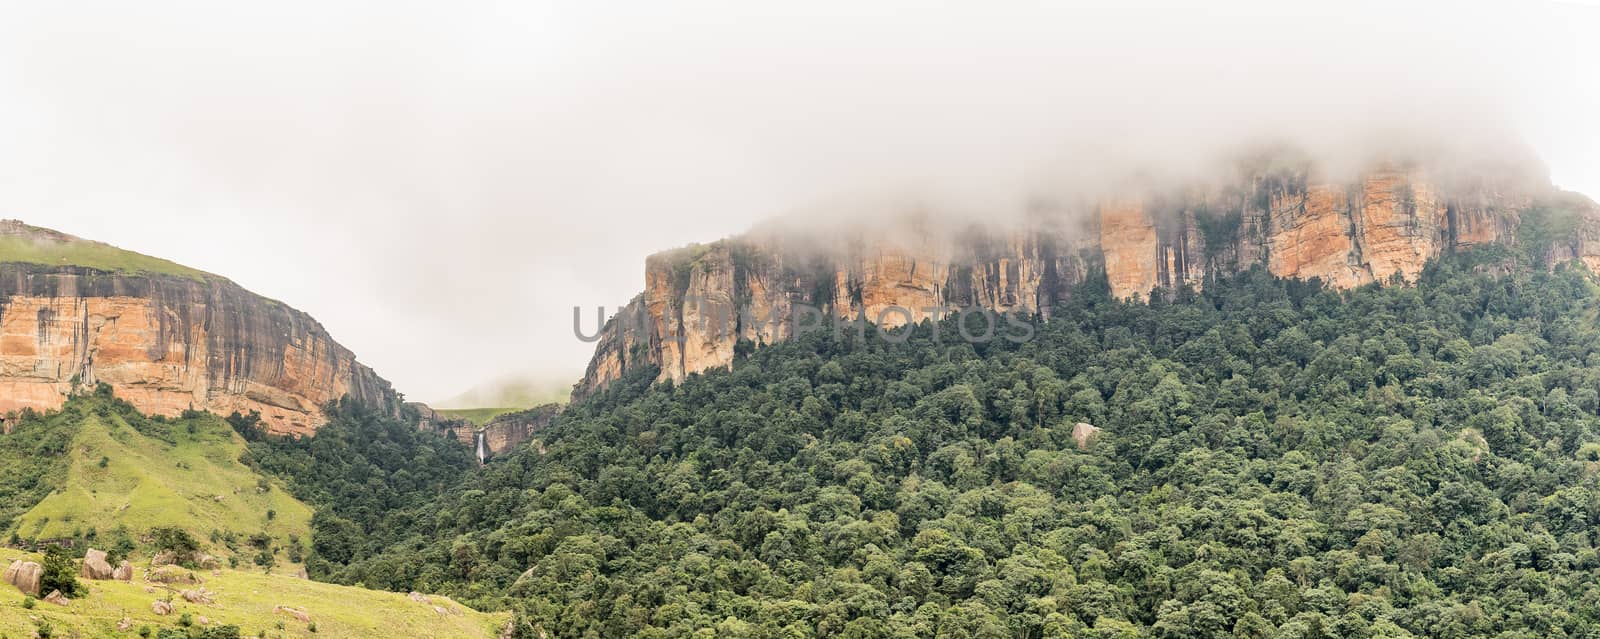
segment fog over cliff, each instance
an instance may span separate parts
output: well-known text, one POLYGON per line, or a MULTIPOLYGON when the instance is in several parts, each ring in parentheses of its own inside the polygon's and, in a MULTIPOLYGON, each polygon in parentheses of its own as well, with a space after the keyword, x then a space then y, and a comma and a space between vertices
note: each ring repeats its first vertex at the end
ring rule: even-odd
POLYGON ((1351 171, 1375 155, 1421 154, 1454 162, 1540 166, 1562 187, 1600 196, 1600 89, 1595 86, 1600 10, 1593 2, 1175 2, 945 3, 816 1, 778 4, 741 2, 276 3, 253 6, 197 2, 0 2, 0 217, 13 217, 216 272, 314 315, 341 342, 412 398, 436 401, 502 375, 579 376, 593 346, 572 336, 572 306, 621 305, 641 288, 644 257, 655 251, 739 233, 768 218, 806 225, 868 220, 919 208, 966 219, 1003 220, 1043 197, 1087 197, 1124 182, 1206 180, 1232 153, 1283 142, 1321 159, 1329 171, 1351 171))

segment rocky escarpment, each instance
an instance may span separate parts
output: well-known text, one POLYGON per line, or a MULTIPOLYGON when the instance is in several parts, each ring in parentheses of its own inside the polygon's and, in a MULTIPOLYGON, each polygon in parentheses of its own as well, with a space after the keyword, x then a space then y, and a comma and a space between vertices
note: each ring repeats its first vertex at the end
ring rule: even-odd
POLYGON ((499 415, 480 426, 475 426, 468 420, 450 418, 433 411, 424 414, 418 427, 450 435, 466 446, 479 450, 479 444, 484 458, 499 456, 532 439, 534 435, 543 430, 562 410, 559 404, 548 404, 525 410, 516 411, 499 415))
POLYGON ((102 256, 111 247, 8 221, 0 223, 0 248, 8 247, 36 262, 8 261, 11 256, 0 250, 0 413, 27 408, 41 410, 59 407, 73 390, 102 383, 145 413, 171 415, 193 408, 222 414, 260 412, 264 428, 273 433, 308 434, 322 424, 321 405, 345 396, 398 416, 401 402, 390 384, 358 361, 309 315, 245 290, 224 278, 186 270, 165 272, 118 270, 102 256), (40 262, 39 255, 54 255, 65 261, 83 254, 97 267, 40 262))
POLYGON ((1261 266, 1280 277, 1320 280, 1338 289, 1396 279, 1414 281, 1429 259, 1474 246, 1500 244, 1528 247, 1546 262, 1579 261, 1600 272, 1600 208, 1587 199, 1513 173, 1437 171, 1415 164, 1379 164, 1359 175, 1335 180, 1308 163, 1264 160, 1242 163, 1232 178, 1183 188, 1129 189, 1127 194, 1082 204, 1042 206, 1014 223, 947 227, 909 217, 893 227, 869 231, 780 233, 760 232, 654 255, 646 260, 643 292, 612 317, 598 336, 595 354, 574 396, 591 394, 630 370, 658 366, 660 379, 682 380, 687 374, 730 364, 741 345, 756 346, 784 339, 797 327, 813 324, 820 318, 800 317, 816 307, 828 318, 868 319, 891 327, 933 316, 940 308, 974 307, 1044 314, 1086 282, 1103 282, 1118 298, 1141 298, 1186 286, 1202 289, 1208 279, 1261 266))

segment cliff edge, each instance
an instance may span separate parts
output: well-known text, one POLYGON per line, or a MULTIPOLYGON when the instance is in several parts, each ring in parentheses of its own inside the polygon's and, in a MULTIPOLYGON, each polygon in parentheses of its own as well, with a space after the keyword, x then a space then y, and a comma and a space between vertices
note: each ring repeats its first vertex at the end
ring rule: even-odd
POLYGON ((0 413, 27 408, 39 410, 58 408, 73 390, 103 382, 143 412, 172 416, 190 408, 222 414, 260 412, 265 429, 276 434, 308 435, 322 424, 321 405, 344 396, 396 415, 402 403, 390 384, 358 361, 309 315, 241 288, 230 280, 165 261, 12 220, 0 221, 0 413))
POLYGON ((1437 169, 1414 162, 1379 162, 1360 174, 1334 179, 1308 162, 1264 157, 1242 162, 1227 177, 1208 184, 1142 189, 1080 203, 1041 205, 1017 220, 1001 223, 970 223, 954 228, 911 215, 880 229, 757 231, 712 243, 659 253, 646 259, 643 292, 606 322, 575 398, 592 394, 632 369, 659 366, 659 379, 681 380, 690 373, 730 365, 740 344, 765 345, 788 337, 802 305, 838 318, 863 318, 894 326, 930 316, 921 309, 973 307, 1044 314, 1086 282, 1103 282, 1117 298, 1143 298, 1185 286, 1201 289, 1209 279, 1262 266, 1278 277, 1321 280, 1334 288, 1417 278, 1428 259, 1481 245, 1533 245, 1544 263, 1579 261, 1600 273, 1600 206, 1580 195, 1562 192, 1523 169, 1469 172, 1437 169))

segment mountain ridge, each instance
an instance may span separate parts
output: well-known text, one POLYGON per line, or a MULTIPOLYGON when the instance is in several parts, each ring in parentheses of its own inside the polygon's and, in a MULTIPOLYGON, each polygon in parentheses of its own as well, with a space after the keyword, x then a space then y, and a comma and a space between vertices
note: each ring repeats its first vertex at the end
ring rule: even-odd
POLYGON ((1234 177, 1211 184, 1135 189, 1129 195, 1038 206, 1022 219, 1000 225, 969 224, 940 231, 911 216, 880 230, 849 229, 830 238, 813 230, 809 238, 759 230, 707 244, 661 252, 646 258, 643 292, 615 314, 598 334, 595 353, 573 397, 587 397, 635 368, 660 367, 658 379, 678 381, 693 373, 731 364, 742 344, 768 344, 790 337, 803 305, 835 318, 876 320, 889 327, 929 318, 933 308, 980 307, 996 311, 1049 314, 1050 306, 1070 297, 1075 286, 1102 280, 1119 299, 1170 293, 1259 265, 1278 277, 1321 281, 1340 289, 1395 279, 1412 282, 1430 259, 1479 245, 1533 245, 1542 263, 1579 261, 1600 272, 1600 205, 1518 171, 1463 174, 1414 162, 1379 162, 1355 177, 1328 177, 1308 161, 1289 163, 1240 163, 1234 177))

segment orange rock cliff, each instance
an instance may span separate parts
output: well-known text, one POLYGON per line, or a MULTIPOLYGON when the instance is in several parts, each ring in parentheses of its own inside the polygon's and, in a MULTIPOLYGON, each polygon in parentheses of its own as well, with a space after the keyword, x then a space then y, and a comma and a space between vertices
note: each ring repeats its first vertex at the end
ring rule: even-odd
MULTIPOLYGON (((401 400, 389 384, 332 339, 324 328, 307 314, 249 292, 223 278, 193 271, 159 272, 5 260, 9 255, 0 251, 0 414, 27 408, 42 410, 60 407, 69 393, 104 383, 144 413, 174 415, 191 408, 222 414, 260 412, 263 424, 271 433, 307 435, 323 423, 322 404, 345 397, 399 415, 401 400)), ((0 246, 46 249, 30 251, 33 257, 64 245, 91 251, 117 251, 111 247, 11 221, 0 221, 0 246)))
POLYGON ((646 260, 643 292, 612 317, 598 335, 595 353, 574 397, 591 395, 632 369, 659 367, 658 380, 682 380, 687 374, 730 365, 741 342, 756 345, 782 340, 795 326, 817 326, 818 318, 796 317, 815 307, 830 317, 870 319, 892 327, 930 316, 921 309, 973 307, 1044 314, 1087 281, 1102 281, 1118 298, 1144 298, 1185 285, 1199 290, 1211 278, 1263 266, 1277 277, 1321 280, 1336 289, 1399 279, 1414 282, 1429 259, 1474 246, 1518 243, 1523 226, 1560 229, 1540 251, 1546 264, 1578 260, 1600 273, 1600 208, 1583 196, 1558 191, 1543 179, 1450 176, 1438 178, 1423 167, 1387 164, 1345 180, 1320 179, 1308 163, 1240 170, 1237 176, 1217 185, 1157 191, 1133 197, 1038 211, 1011 225, 974 225, 942 232, 908 218, 892 232, 845 232, 818 248, 790 234, 759 232, 653 255, 646 260))

